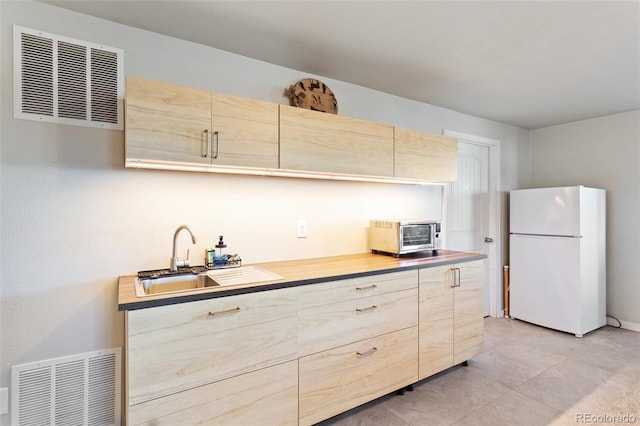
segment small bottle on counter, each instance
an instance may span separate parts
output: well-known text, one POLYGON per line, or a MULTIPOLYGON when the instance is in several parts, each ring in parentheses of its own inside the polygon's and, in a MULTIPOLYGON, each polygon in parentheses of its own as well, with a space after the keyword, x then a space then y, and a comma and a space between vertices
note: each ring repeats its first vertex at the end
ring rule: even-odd
POLYGON ((223 239, 223 235, 219 236, 219 240, 215 247, 216 247, 215 261, 214 262, 216 266, 220 266, 226 264, 227 260, 226 250, 225 250, 227 246, 224 242, 223 239))
POLYGON ((205 266, 209 268, 213 267, 214 265, 215 252, 213 248, 210 246, 205 250, 205 266))

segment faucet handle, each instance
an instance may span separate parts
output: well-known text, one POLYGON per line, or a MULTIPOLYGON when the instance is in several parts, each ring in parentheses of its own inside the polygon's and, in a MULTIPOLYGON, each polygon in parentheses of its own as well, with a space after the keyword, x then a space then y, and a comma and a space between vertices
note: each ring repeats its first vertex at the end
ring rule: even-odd
POLYGON ((189 255, 189 249, 187 249, 186 254, 186 258, 185 260, 181 260, 178 258, 175 259, 175 264, 176 268, 181 267, 188 267, 190 266, 189 255))
POLYGON ((190 266, 189 255, 189 249, 187 249, 186 252, 186 259, 182 260, 179 260, 178 258, 178 265, 176 266, 183 267, 188 267, 190 266))

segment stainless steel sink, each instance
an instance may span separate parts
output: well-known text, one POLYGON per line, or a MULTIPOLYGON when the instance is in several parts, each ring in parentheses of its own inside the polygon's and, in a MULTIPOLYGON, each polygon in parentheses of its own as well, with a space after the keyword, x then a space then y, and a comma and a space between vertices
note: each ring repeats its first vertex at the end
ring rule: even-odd
POLYGON ((212 287, 251 284, 261 282, 282 280, 282 276, 255 266, 242 267, 214 270, 197 274, 184 274, 176 275, 154 276, 147 278, 136 278, 134 283, 136 295, 140 297, 162 294, 174 293, 207 289, 212 287))
POLYGON ((218 286, 220 285, 206 274, 201 274, 183 275, 167 276, 163 277, 142 279, 138 278, 135 279, 135 289, 137 297, 143 297, 152 295, 172 293, 202 289, 218 286))

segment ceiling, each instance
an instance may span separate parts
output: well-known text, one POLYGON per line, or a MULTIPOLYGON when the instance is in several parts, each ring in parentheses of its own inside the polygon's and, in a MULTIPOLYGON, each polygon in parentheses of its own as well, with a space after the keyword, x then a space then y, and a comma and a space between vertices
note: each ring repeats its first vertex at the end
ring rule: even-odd
POLYGON ((125 1, 105 0, 65 1, 45 0, 51 4, 139 28, 191 41, 308 73, 352 83, 402 97, 529 129, 533 129, 632 110, 640 109, 640 1, 261 1, 125 1))

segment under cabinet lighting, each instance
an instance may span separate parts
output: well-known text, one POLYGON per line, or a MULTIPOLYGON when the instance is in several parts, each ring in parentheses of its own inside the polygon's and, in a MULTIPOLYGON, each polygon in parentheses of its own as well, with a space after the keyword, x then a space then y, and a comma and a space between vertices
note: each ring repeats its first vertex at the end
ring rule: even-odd
POLYGON ((441 186, 446 184, 446 182, 432 182, 419 180, 388 177, 382 177, 358 175, 343 175, 326 173, 301 171, 282 169, 258 169, 238 167, 220 166, 202 165, 186 163, 155 161, 132 159, 125 160, 125 167, 130 168, 183 171, 228 174, 266 176, 299 178, 363 182, 415 185, 432 185, 441 186))

